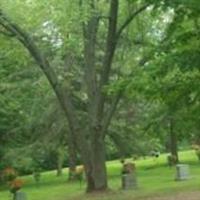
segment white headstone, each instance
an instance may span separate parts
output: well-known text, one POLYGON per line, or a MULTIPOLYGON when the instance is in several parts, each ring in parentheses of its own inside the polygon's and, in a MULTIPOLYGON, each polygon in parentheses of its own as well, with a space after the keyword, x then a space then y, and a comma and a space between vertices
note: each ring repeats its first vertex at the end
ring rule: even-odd
POLYGON ((125 190, 129 189, 133 189, 137 188, 137 184, 136 175, 135 173, 132 173, 128 174, 123 174, 122 177, 122 189, 126 189, 125 190))
POLYGON ((20 191, 17 191, 14 195, 14 200, 27 200, 27 197, 25 193, 20 191))
POLYGON ((176 165, 176 179, 177 181, 186 180, 190 178, 189 165, 185 164, 180 164, 176 165))

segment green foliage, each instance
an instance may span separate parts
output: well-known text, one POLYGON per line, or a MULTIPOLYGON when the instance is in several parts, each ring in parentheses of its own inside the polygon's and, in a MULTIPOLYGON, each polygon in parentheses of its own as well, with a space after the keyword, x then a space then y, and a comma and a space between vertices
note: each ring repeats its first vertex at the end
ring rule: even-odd
MULTIPOLYGON (((109 81, 103 88, 106 101, 105 113, 119 92, 123 93, 124 98, 108 130, 109 136, 106 140, 107 150, 107 158, 111 159, 125 155, 130 156, 134 154, 146 156, 154 147, 164 152, 169 126, 169 119, 173 117, 179 141, 192 139, 196 141, 200 138, 199 129, 199 98, 200 90, 199 81, 200 75, 199 71, 200 67, 199 16, 199 0, 147 1, 128 0, 120 2, 118 28, 122 25, 125 20, 130 17, 133 11, 146 3, 150 5, 146 11, 140 14, 125 30, 119 39, 116 53, 114 58, 109 81)), ((36 168, 51 169, 56 167, 58 149, 61 144, 66 149, 68 140, 66 134, 68 130, 64 116, 47 81, 23 47, 12 38, 8 40, 5 30, 1 26, 0 31, 0 42, 1 46, 0 57, 0 159, 3 158, 0 169, 9 164, 17 168, 23 173, 30 173, 36 168)), ((84 45, 85 41, 82 27, 83 23, 88 21, 93 15, 98 17, 99 23, 96 46, 95 65, 96 74, 95 78, 99 81, 102 70, 102 62, 105 51, 105 39, 107 34, 108 16, 109 5, 108 1, 96 1, 95 8, 91 10, 88 2, 84 2, 81 8, 78 1, 49 0, 37 1, 21 1, 1 0, 1 7, 9 16, 14 21, 28 31, 51 64, 57 75, 60 85, 67 88, 71 96, 81 125, 85 127, 94 117, 89 118, 88 109, 89 101, 84 72, 86 66, 84 58, 84 45)), ((68 157, 64 153, 65 159, 66 163, 68 157)))

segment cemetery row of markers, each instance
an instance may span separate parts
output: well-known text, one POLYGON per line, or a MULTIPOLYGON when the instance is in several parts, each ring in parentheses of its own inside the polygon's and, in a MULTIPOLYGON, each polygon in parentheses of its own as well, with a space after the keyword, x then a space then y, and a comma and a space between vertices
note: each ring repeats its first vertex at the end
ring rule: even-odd
MULTIPOLYGON (((6 168, 3 172, 4 178, 6 181, 9 187, 10 192, 12 193, 13 199, 14 200, 27 200, 27 195, 19 189, 22 189, 23 181, 17 177, 17 175, 16 171, 12 168, 6 168)), ((136 168, 134 163, 130 162, 126 162, 122 158, 121 162, 122 166, 121 175, 121 179, 122 189, 126 190, 135 189, 138 187, 136 173, 136 168)), ((189 167, 188 165, 184 164, 177 164, 176 167, 176 175, 175 180, 178 181, 186 180, 190 178, 189 167)), ((34 173, 34 178, 37 183, 40 181, 40 174, 38 173, 34 173)), ((82 166, 82 176, 84 172, 84 169, 82 166)), ((79 170, 80 166, 76 168, 79 170)), ((168 160, 169 162, 169 157, 168 160)))

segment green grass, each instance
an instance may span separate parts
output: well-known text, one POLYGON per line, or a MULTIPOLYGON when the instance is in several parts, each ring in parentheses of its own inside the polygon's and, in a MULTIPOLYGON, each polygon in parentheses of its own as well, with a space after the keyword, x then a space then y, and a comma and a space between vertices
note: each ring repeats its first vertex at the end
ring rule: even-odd
MULTIPOLYGON (((154 195, 167 195, 172 192, 188 191, 197 190, 200 186, 200 165, 194 151, 186 151, 184 152, 180 152, 180 160, 182 163, 186 163, 190 164, 191 178, 190 180, 178 182, 174 181, 175 175, 175 168, 169 168, 166 164, 166 154, 160 156, 156 161, 151 158, 142 159, 137 161, 136 162, 138 185, 138 189, 134 191, 123 191, 120 189, 121 185, 121 180, 120 175, 121 165, 119 161, 113 161, 107 162, 110 192, 105 194, 97 195, 85 195, 84 191, 85 187, 85 183, 83 183, 81 187, 78 182, 71 183, 67 182, 67 169, 64 169, 64 174, 60 177, 56 177, 56 172, 52 171, 43 173, 41 177, 41 181, 39 185, 36 185, 34 181, 32 176, 27 176, 21 177, 25 180, 25 184, 22 190, 28 194, 28 200, 56 200, 79 199, 88 200, 92 199, 115 200, 131 200, 131 199, 154 195)), ((5 189, 0 191, 0 200, 7 200, 11 199, 9 192, 5 189)))

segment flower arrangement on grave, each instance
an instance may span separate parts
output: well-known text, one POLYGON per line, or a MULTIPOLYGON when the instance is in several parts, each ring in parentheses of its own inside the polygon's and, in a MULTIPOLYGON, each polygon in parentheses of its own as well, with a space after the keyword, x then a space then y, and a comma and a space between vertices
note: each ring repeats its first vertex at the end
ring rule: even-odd
POLYGON ((78 181, 79 180, 81 182, 83 178, 83 174, 85 170, 83 165, 79 166, 77 166, 75 170, 75 175, 78 181))
POLYGON ((14 194, 19 190, 20 190, 24 183, 24 181, 20 179, 17 178, 13 180, 9 183, 10 192, 14 194))
POLYGON ((5 182, 7 183, 9 191, 13 194, 13 199, 15 199, 16 194, 18 190, 20 190, 24 183, 21 179, 17 178, 18 175, 16 170, 15 169, 11 167, 8 167, 4 169, 3 172, 2 176, 4 181, 5 182))
POLYGON ((168 165, 170 166, 174 166, 177 162, 177 157, 174 155, 168 155, 167 157, 168 165))
POLYGON ((123 189, 127 189, 136 188, 137 187, 136 176, 136 168, 135 163, 131 162, 125 162, 123 165, 121 173, 122 181, 122 187, 123 189))
POLYGON ((17 177, 17 173, 16 170, 11 167, 8 167, 4 169, 2 174, 3 180, 7 182, 12 181, 17 177))
POLYGON ((122 169, 122 173, 121 171, 122 175, 125 174, 130 174, 135 172, 135 168, 136 168, 134 163, 130 162, 126 162, 128 163, 124 163, 122 169))

